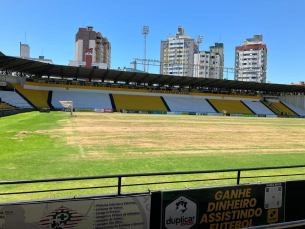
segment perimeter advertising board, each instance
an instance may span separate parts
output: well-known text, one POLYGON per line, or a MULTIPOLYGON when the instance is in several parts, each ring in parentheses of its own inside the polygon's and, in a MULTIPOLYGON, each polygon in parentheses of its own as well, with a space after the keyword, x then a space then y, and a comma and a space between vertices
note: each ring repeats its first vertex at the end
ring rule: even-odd
POLYGON ((96 108, 95 107, 94 112, 107 113, 113 113, 113 109, 100 109, 96 108))
POLYGON ((277 183, 269 183, 245 185, 216 187, 210 188, 194 189, 170 191, 164 191, 162 194, 162 228, 171 229, 188 229, 192 228, 213 229, 230 229, 245 228, 253 226, 284 222, 284 211, 285 183, 281 182, 277 183))
POLYGON ((94 109, 75 109, 75 112, 94 112, 94 109))
MULTIPOLYGON (((287 181, 286 184, 286 212, 285 217, 286 221, 291 221, 304 220, 305 218, 305 197, 304 193, 305 185, 305 180, 297 180, 295 181, 287 181)), ((304 226, 299 227, 304 229, 304 226)))
POLYGON ((18 228, 27 229, 42 228, 65 229, 67 228, 80 229, 149 229, 150 217, 151 195, 142 195, 144 196, 127 197, 83 200, 45 203, 24 204, 4 206, 0 206, 0 229, 14 229, 18 228))

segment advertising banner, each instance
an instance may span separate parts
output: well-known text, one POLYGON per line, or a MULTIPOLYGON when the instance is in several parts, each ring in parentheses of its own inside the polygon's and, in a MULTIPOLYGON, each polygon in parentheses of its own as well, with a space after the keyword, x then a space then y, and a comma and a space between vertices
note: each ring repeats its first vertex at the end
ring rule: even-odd
POLYGON ((279 116, 275 115, 266 115, 266 117, 270 117, 275 118, 279 116))
POLYGON ((295 181, 287 181, 286 184, 286 208, 285 221, 287 222, 291 221, 304 220, 305 218, 305 196, 304 194, 305 180, 299 180, 295 181))
POLYGON ((241 117, 244 115, 242 114, 230 114, 230 116, 234 116, 241 117))
POLYGON ((75 112, 94 112, 94 109, 75 109, 75 112))
POLYGON ((182 112, 167 112, 167 115, 182 115, 182 112))
POLYGON ((144 196, 114 198, 96 199, 45 203, 39 203, 19 205, 0 206, 0 229, 11 229, 15 228, 26 229, 38 228, 61 229, 71 228, 76 229, 113 229, 117 228, 134 229, 149 229, 150 217, 151 195, 143 195, 144 196))
POLYGON ((244 114, 241 116, 246 117, 258 117, 258 115, 250 114, 244 114))
POLYGON ((112 113, 113 111, 113 109, 94 109, 94 112, 109 113, 112 113))
POLYGON ((5 82, 0 82, 0 86, 6 86, 8 84, 5 82))
POLYGON ((186 229, 192 228, 213 229, 232 229, 245 228, 253 226, 284 222, 284 213, 285 182, 271 183, 232 186, 226 186, 210 188, 194 189, 170 191, 164 191, 162 194, 163 209, 162 216, 162 228, 171 229, 177 229, 181 228, 186 229))
POLYGON ((208 116, 224 116, 224 114, 222 113, 207 113, 208 116))
POLYGON ((207 113, 203 113, 197 112, 196 115, 209 115, 207 113))
POLYGON ((151 114, 162 114, 162 112, 160 111, 151 111, 151 114))

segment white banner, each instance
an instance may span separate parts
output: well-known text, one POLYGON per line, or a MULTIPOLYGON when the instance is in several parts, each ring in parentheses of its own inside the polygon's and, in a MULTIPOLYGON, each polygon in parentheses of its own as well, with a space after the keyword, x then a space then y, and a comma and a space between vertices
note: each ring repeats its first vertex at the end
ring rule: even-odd
POLYGON ((16 205, 0 206, 0 229, 31 229, 38 228, 42 229, 46 228, 53 229, 91 229, 113 229, 117 228, 136 229, 149 229, 150 219, 151 195, 142 195, 144 196, 114 198, 67 201, 61 202, 26 204, 24 205, 16 205))

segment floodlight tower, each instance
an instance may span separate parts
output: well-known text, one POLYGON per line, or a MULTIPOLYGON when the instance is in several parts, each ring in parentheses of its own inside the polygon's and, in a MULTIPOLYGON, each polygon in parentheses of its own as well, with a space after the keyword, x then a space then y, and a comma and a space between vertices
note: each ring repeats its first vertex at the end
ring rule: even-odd
POLYGON ((145 26, 144 24, 143 28, 142 33, 144 36, 144 71, 145 73, 146 59, 146 38, 149 32, 149 26, 145 26))
POLYGON ((199 77, 199 71, 200 57, 200 51, 199 46, 200 48, 200 42, 201 44, 203 40, 203 36, 202 35, 198 35, 197 41, 198 45, 198 66, 197 77, 199 77))

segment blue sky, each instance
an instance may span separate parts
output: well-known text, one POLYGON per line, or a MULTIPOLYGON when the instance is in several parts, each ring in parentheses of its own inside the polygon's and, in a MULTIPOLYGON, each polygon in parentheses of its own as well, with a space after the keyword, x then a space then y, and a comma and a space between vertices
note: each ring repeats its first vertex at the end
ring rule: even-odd
MULTIPOLYGON (((160 40, 165 40, 169 34, 174 35, 179 25, 185 29, 185 34, 191 36, 196 39, 199 34, 204 36, 203 42, 200 46, 201 51, 207 50, 216 42, 224 42, 225 66, 234 67, 235 47, 240 45, 247 38, 251 38, 256 34, 263 34, 263 43, 267 45, 268 52, 267 75, 267 81, 274 83, 288 84, 305 80, 305 47, 304 43, 305 31, 305 0, 258 0, 254 1, 238 0, 209 1, 205 0, 192 0, 188 1, 172 0, 157 0, 153 1, 135 0, 131 1, 125 0, 98 1, 58 0, 0 0, 1 9, 0 13, 1 21, 0 51, 7 55, 14 56, 19 56, 19 42, 25 43, 25 30, 26 32, 26 43, 30 45, 31 51, 31 57, 35 58, 42 54, 48 59, 52 59, 55 64, 67 65, 68 60, 73 60, 75 53, 75 35, 80 27, 91 25, 95 31, 100 31, 102 35, 108 38, 112 45, 112 63, 111 68, 128 67, 133 58, 144 58, 144 38, 141 32, 143 25, 148 25, 150 29, 147 39, 147 59, 160 59, 160 40)), ((234 79, 233 74, 229 74, 228 79, 234 79)), ((158 69, 151 68, 155 73, 158 69)))

